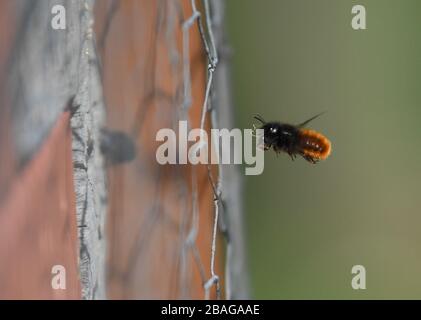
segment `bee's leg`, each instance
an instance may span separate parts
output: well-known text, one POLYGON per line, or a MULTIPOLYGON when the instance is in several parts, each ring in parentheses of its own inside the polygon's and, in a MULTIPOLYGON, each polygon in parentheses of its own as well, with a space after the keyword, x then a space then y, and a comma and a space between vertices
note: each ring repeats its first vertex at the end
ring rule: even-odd
POLYGON ((303 155, 304 159, 307 161, 311 163, 312 162, 312 158, 311 157, 307 155, 303 155))
POLYGON ((319 160, 312 157, 309 155, 303 155, 304 159, 313 164, 316 164, 318 161, 319 160))
POLYGON ((279 155, 282 151, 283 150, 279 148, 275 145, 274 144, 273 148, 276 153, 277 156, 279 156, 279 155))
POLYGON ((287 151, 288 155, 290 156, 292 161, 294 161, 296 157, 296 155, 292 149, 290 148, 288 148, 287 151))

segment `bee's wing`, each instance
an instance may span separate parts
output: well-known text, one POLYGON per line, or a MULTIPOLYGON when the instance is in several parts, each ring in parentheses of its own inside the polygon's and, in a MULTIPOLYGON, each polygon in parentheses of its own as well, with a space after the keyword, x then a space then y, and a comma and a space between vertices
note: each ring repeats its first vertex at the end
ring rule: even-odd
POLYGON ((320 116, 325 113, 327 112, 325 111, 323 112, 322 112, 314 116, 307 120, 302 123, 298 124, 297 127, 303 127, 310 122, 316 118, 320 116))

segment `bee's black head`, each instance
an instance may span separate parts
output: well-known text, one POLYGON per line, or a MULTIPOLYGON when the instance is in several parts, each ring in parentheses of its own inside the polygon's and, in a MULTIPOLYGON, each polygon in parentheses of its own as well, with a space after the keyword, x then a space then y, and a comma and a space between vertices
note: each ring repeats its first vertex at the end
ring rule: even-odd
POLYGON ((264 130, 264 136, 258 138, 260 138, 259 144, 263 144, 265 150, 269 150, 271 146, 275 144, 278 139, 279 135, 281 132, 281 124, 277 122, 267 122, 259 115, 257 115, 253 117, 258 120, 263 124, 263 125, 259 128, 264 130))
POLYGON ((280 123, 275 122, 271 122, 265 124, 260 128, 264 130, 264 135, 263 140, 265 149, 268 149, 272 146, 276 144, 282 134, 282 128, 280 123))
POLYGON ((277 122, 265 122, 261 116, 255 116, 255 119, 259 120, 263 125, 259 128, 264 130, 264 135, 260 139, 259 143, 263 145, 265 150, 269 149, 273 146, 279 149, 283 149, 290 145, 295 139, 297 131, 296 127, 288 124, 284 124, 277 122))

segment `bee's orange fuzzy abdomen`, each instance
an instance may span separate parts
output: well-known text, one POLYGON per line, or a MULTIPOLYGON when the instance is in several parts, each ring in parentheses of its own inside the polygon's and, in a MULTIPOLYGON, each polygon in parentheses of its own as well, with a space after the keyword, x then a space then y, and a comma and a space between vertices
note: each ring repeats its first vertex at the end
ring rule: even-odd
POLYGON ((310 156, 312 158, 322 160, 326 159, 330 155, 331 151, 331 143, 325 136, 318 132, 313 130, 307 129, 300 129, 300 149, 302 154, 306 156, 310 156))

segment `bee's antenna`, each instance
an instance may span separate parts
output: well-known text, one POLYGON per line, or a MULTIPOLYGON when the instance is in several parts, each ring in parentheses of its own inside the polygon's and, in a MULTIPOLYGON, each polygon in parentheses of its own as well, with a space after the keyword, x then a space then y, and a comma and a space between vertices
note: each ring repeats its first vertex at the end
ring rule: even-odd
POLYGON ((262 117, 260 114, 256 114, 255 116, 254 114, 254 118, 259 121, 263 124, 266 124, 266 122, 262 117))
POLYGON ((297 127, 302 127, 304 126, 316 118, 322 115, 328 111, 324 111, 314 116, 307 120, 302 123, 298 124, 297 127))

